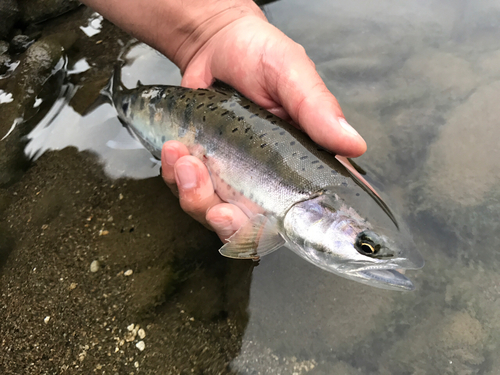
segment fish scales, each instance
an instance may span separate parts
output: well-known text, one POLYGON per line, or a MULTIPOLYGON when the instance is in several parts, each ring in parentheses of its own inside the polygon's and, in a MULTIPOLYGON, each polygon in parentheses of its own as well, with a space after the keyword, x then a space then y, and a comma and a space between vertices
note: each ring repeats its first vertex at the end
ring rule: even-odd
MULTIPOLYGON (((132 105, 127 105, 127 112, 134 113, 134 118, 140 121, 132 129, 154 149, 158 158, 163 143, 168 140, 176 140, 185 144, 191 152, 207 164, 214 180, 220 179, 228 184, 234 189, 233 193, 262 206, 264 210, 281 216, 293 203, 306 198, 330 186, 348 186, 354 182, 336 171, 343 168, 330 154, 313 144, 302 132, 278 117, 269 113, 243 97, 222 91, 188 90, 181 87, 146 87, 140 95, 137 109, 132 105)), ((217 190, 220 195, 229 201, 238 204, 240 198, 233 196, 227 197, 226 192, 217 190)))
POLYGON ((247 99, 232 89, 222 85, 196 90, 173 86, 140 86, 134 89, 118 89, 118 76, 116 72, 110 84, 112 92, 107 95, 112 98, 120 119, 139 139, 155 157, 160 158, 163 144, 169 140, 176 140, 186 145, 190 153, 200 159, 208 167, 215 190, 222 200, 239 206, 250 219, 239 229, 219 251, 230 258, 257 259, 284 245, 308 261, 325 270, 362 283, 386 289, 413 290, 413 283, 397 270, 422 268, 423 262, 406 228, 400 228, 393 214, 374 190, 347 161, 336 157, 315 144, 301 131, 247 99))

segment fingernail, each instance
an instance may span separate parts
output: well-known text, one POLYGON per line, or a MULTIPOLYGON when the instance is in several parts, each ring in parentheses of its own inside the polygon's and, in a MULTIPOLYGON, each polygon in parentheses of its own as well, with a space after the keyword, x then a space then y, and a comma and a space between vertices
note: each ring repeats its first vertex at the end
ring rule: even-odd
POLYGON ((176 153, 170 150, 166 149, 165 160, 168 165, 173 166, 176 162, 178 159, 176 153))
POLYGON ((175 170, 175 173, 178 183, 182 189, 191 189, 197 187, 197 175, 195 167, 189 163, 184 163, 180 162, 183 164, 178 165, 175 170))
POLYGON ((359 133, 345 120, 345 118, 340 117, 339 116, 338 121, 344 130, 350 134, 355 136, 360 137, 359 133))

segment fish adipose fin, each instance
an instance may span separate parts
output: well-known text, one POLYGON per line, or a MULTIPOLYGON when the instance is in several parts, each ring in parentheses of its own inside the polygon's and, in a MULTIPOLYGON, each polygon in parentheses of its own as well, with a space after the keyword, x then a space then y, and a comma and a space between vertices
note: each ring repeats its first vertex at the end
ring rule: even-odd
POLYGON ((264 215, 260 214, 253 217, 242 227, 228 239, 228 241, 219 251, 222 255, 230 258, 241 259, 250 259, 257 260, 261 257, 270 253, 276 250, 285 244, 285 241, 277 230, 276 225, 264 215))

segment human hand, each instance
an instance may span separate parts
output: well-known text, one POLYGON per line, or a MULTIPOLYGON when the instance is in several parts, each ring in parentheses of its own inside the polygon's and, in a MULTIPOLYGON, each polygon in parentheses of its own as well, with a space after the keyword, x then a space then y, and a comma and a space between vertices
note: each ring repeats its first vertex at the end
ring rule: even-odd
MULTIPOLYGON (((303 47, 297 44, 265 20, 262 16, 246 14, 226 24, 226 13, 223 18, 215 18, 207 29, 218 30, 202 44, 194 54, 190 52, 183 55, 183 49, 179 49, 174 59, 184 72, 182 86, 194 88, 207 88, 215 77, 229 84, 251 100, 275 114, 290 121, 304 130, 314 141, 337 154, 354 157, 366 152, 366 144, 359 134, 346 122, 338 102, 326 87, 316 71, 314 64, 307 56, 303 47)), ((247 216, 235 205, 222 202, 215 192, 207 170, 201 161, 190 155, 187 148, 178 142, 171 141, 164 145, 162 153, 162 176, 170 188, 179 195, 181 207, 190 215, 215 231, 224 242, 229 237, 247 221, 247 216)))

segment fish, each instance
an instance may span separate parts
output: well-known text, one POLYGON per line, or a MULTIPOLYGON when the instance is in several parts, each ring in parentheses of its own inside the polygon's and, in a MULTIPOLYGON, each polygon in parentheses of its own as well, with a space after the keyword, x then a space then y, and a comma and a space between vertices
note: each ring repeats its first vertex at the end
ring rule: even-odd
POLYGON ((136 88, 128 89, 121 84, 120 69, 116 69, 106 91, 116 110, 119 119, 157 159, 161 158, 162 145, 169 140, 176 140, 186 145, 191 154, 200 159, 208 168, 215 191, 223 201, 237 205, 250 219, 219 249, 221 255, 231 258, 256 260, 284 246, 319 268, 351 280, 383 289, 408 291, 414 289, 414 283, 403 274, 406 270, 422 268, 424 264, 410 233, 397 219, 376 191, 347 159, 333 154, 316 144, 302 131, 251 101, 226 84, 216 81, 209 89, 192 89, 178 86, 137 84, 136 88))

